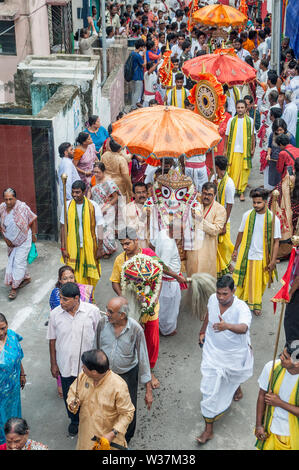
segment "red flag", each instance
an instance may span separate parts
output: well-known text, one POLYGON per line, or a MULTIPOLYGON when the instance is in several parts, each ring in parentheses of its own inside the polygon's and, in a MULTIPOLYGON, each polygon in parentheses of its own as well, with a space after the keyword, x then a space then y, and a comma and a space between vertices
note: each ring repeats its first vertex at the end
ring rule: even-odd
POLYGON ((296 247, 293 247, 290 257, 288 266, 286 271, 284 275, 281 280, 283 286, 276 294, 271 300, 274 304, 274 314, 276 311, 277 302, 289 302, 290 298, 289 297, 289 287, 292 271, 293 266, 296 253, 296 247))

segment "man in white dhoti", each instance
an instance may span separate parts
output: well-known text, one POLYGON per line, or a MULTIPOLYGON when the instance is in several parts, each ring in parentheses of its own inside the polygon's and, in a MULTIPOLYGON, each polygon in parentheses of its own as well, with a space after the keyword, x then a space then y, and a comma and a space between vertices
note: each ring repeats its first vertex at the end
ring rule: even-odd
MULTIPOLYGON (((164 274, 162 280, 162 286, 159 298, 160 309, 159 310, 159 329, 162 336, 174 336, 177 332, 176 330, 181 298, 181 294, 180 285, 177 280, 164 274)), ((181 262, 179 253, 175 239, 169 237, 166 229, 160 231, 157 238, 151 242, 158 257, 174 272, 179 275, 181 267, 181 262)))
POLYGON ((30 275, 28 269, 27 260, 32 242, 36 242, 37 226, 36 221, 37 217, 25 203, 17 200, 16 193, 14 189, 9 188, 3 191, 4 203, 0 204, 0 231, 8 248, 8 262, 5 274, 5 284, 11 287, 8 297, 12 300, 16 298, 18 289, 24 286, 30 282, 30 275))
POLYGON ((238 402, 243 396, 240 385, 253 375, 253 356, 250 341, 249 329, 251 322, 251 313, 246 303, 233 295, 235 289, 233 279, 227 274, 217 281, 216 288, 216 293, 209 298, 208 309, 199 337, 200 345, 203 345, 203 351, 201 367, 202 378, 201 383, 202 398, 201 403, 201 411, 205 421, 205 431, 196 439, 200 445, 213 438, 213 424, 230 406, 233 399, 238 402))

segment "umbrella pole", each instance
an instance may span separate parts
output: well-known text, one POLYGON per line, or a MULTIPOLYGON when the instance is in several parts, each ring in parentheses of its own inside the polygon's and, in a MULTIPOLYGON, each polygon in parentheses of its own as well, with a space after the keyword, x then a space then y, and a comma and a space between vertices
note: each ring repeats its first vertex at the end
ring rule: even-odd
POLYGON ((165 163, 164 158, 162 158, 162 175, 164 175, 165 163))
MULTIPOLYGON (((212 156, 213 168, 215 180, 217 180, 217 176, 215 163, 214 148, 212 150, 212 156)), ((216 198, 217 202, 219 202, 218 191, 218 187, 216 187, 216 198)))

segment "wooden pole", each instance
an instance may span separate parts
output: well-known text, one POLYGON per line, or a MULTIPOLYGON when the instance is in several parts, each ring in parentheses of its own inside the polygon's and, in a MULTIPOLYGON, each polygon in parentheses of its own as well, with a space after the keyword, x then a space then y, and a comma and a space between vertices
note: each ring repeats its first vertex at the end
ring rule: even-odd
POLYGON ((67 237, 68 233, 67 214, 67 208, 66 189, 66 184, 68 176, 67 174, 63 173, 61 176, 62 181, 63 185, 63 191, 64 209, 64 241, 65 245, 64 247, 67 253, 67 237))
MULTIPOLYGON (((272 194, 273 199, 272 206, 272 221, 271 240, 270 254, 270 258, 269 262, 271 262, 273 254, 274 244, 275 223, 276 215, 276 211, 277 201, 279 196, 279 192, 278 190, 274 190, 272 194)), ((272 271, 269 271, 269 275, 268 288, 270 288, 272 283, 272 271)))
MULTIPOLYGON (((281 310, 278 328, 277 332, 275 345, 273 357, 272 367, 269 382, 269 392, 272 392, 273 380, 273 374, 275 366, 277 355, 279 341, 282 322, 284 315, 286 303, 283 301, 281 308, 281 310)), ((266 405, 264 416, 264 420, 263 425, 265 431, 266 422, 268 411, 269 405, 266 405)))
MULTIPOLYGON (((214 147, 212 150, 212 156, 213 168, 215 180, 217 180, 217 176, 215 162, 214 147)), ((218 188, 216 184, 216 198, 217 202, 221 202, 219 201, 218 192, 218 188)))

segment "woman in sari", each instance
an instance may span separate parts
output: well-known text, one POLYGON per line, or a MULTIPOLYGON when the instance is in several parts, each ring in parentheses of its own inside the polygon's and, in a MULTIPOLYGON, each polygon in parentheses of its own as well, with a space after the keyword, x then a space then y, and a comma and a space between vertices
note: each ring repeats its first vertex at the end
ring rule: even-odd
POLYGON ((128 163, 129 159, 122 153, 122 149, 120 145, 110 138, 108 146, 108 150, 102 155, 101 162, 104 163, 106 170, 106 175, 110 177, 114 182, 119 189, 120 193, 126 198, 127 202, 130 202, 133 196, 132 184, 130 176, 128 163))
POLYGON ((11 287, 8 297, 12 300, 16 298, 18 289, 28 284, 31 280, 27 265, 27 260, 32 242, 36 242, 37 225, 36 223, 37 217, 25 203, 17 200, 16 193, 14 189, 9 188, 3 191, 4 203, 0 204, 0 230, 7 245, 8 249, 8 262, 5 275, 5 284, 11 287))
POLYGON ((22 337, 9 328, 8 330, 8 323, 5 316, 0 312, 0 444, 4 444, 5 440, 4 425, 9 418, 13 417, 17 417, 21 418, 21 402, 20 389, 23 389, 26 383, 26 376, 22 364, 23 352, 19 342, 22 341, 22 337))
POLYGON ((90 191, 90 198, 100 206, 104 218, 103 237, 103 249, 105 253, 104 258, 108 258, 116 251, 117 247, 115 239, 115 227, 116 211, 118 200, 120 193, 119 189, 115 182, 106 174, 104 162, 96 162, 94 166, 95 184, 90 191))
POLYGON ((0 450, 48 450, 48 447, 41 443, 33 440, 29 438, 29 428, 27 422, 21 418, 13 417, 5 423, 4 430, 6 439, 6 443, 0 446, 0 450))
POLYGON ((94 163, 98 160, 95 145, 92 140, 91 136, 86 132, 80 132, 76 140, 77 146, 74 151, 74 155, 73 162, 76 167, 82 181, 84 181, 88 189, 89 188, 94 163))
MULTIPOLYGON (((58 280, 54 288, 51 293, 49 301, 51 310, 55 308, 60 305, 60 290, 62 286, 66 283, 71 282, 76 282, 73 267, 65 265, 60 268, 58 272, 58 280)), ((80 300, 84 302, 94 303, 93 293, 94 291, 94 287, 90 285, 77 284, 80 291, 80 300)), ((59 397, 63 399, 63 395, 60 375, 57 379, 57 389, 59 397)))
MULTIPOLYGON (((281 174, 278 172, 276 167, 278 159, 279 154, 281 150, 279 146, 275 143, 278 136, 282 134, 286 134, 290 139, 290 144, 296 146, 296 143, 293 135, 288 132, 286 123, 282 118, 277 118, 273 121, 272 128, 272 132, 269 137, 267 155, 266 159, 268 162, 268 180, 265 181, 265 189, 273 190, 276 185, 281 181, 281 174)), ((267 170, 267 167, 264 171, 264 175, 267 170)))
POLYGON ((99 116, 95 115, 93 115, 89 117, 88 122, 88 128, 84 130, 90 135, 95 146, 98 157, 100 156, 100 151, 102 146, 105 141, 109 136, 109 134, 107 131, 101 124, 99 116))

